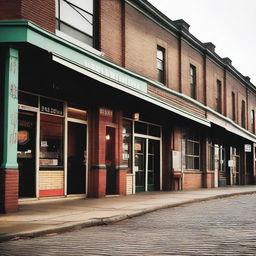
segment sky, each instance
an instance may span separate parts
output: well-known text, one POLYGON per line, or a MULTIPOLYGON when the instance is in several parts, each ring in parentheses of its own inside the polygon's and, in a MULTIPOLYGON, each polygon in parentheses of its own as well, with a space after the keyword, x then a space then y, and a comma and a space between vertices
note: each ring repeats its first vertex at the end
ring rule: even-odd
POLYGON ((183 19, 190 25, 189 31, 202 42, 211 42, 216 46, 215 51, 221 57, 227 57, 232 60, 232 64, 242 75, 251 77, 251 82, 256 86, 256 0, 147 0, 159 10, 172 20, 183 19))

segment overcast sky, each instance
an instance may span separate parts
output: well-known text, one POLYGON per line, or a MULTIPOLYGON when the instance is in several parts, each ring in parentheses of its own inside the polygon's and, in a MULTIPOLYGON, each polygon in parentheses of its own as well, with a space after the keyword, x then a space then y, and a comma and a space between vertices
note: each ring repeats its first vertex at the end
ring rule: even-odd
POLYGON ((251 82, 256 86, 256 0, 147 0, 150 2, 158 9, 172 20, 183 19, 190 24, 190 32, 202 42, 211 42, 216 46, 215 51, 221 57, 228 57, 232 60, 232 64, 242 75, 251 77, 251 82))

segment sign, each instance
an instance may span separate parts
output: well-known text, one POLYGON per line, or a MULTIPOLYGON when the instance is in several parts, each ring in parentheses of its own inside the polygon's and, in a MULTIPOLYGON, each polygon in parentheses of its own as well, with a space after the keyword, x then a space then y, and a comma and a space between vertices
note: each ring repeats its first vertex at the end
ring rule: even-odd
POLYGON ((44 97, 40 98, 40 111, 45 113, 52 114, 56 115, 63 116, 63 103, 61 102, 46 98, 42 98, 44 97))
POLYGON ((250 144, 245 144, 244 147, 244 151, 247 152, 252 152, 252 145, 250 144))
POLYGON ((235 161, 233 160, 229 160, 228 163, 228 167, 237 167, 235 165, 235 161))

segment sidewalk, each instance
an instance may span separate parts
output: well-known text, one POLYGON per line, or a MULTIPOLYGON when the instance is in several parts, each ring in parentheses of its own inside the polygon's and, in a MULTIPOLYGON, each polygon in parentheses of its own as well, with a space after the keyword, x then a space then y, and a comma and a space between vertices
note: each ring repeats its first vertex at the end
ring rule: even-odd
POLYGON ((173 207, 189 203, 219 198, 236 195, 245 194, 256 193, 256 186, 242 186, 228 187, 209 189, 202 189, 186 191, 173 191, 153 192, 141 193, 134 195, 109 197, 97 199, 78 199, 70 198, 60 199, 38 200, 19 203, 19 212, 5 215, 0 215, 0 242, 16 238, 34 237, 46 234, 56 233, 78 229, 85 227, 110 223, 133 217, 164 208, 173 207))

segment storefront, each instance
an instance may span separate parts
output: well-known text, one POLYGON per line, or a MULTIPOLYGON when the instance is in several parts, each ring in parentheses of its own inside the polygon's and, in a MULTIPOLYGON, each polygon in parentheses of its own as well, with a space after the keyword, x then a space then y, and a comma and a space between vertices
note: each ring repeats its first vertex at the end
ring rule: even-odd
POLYGON ((162 190, 162 139, 161 132, 162 128, 158 125, 140 121, 137 121, 125 119, 123 121, 123 152, 122 156, 123 160, 123 164, 128 168, 127 180, 128 194, 133 193, 147 191, 162 190))
POLYGON ((33 94, 23 92, 19 92, 19 96, 18 133, 18 147, 17 158, 19 166, 19 198, 47 197, 73 195, 86 195, 87 157, 87 114, 86 110, 69 107, 65 102, 33 94))

